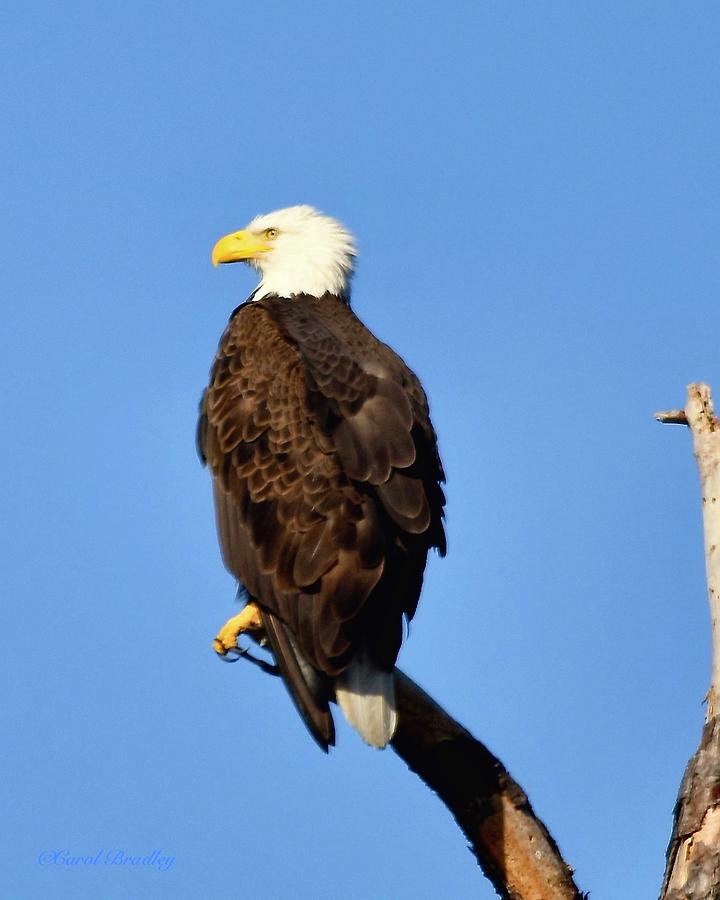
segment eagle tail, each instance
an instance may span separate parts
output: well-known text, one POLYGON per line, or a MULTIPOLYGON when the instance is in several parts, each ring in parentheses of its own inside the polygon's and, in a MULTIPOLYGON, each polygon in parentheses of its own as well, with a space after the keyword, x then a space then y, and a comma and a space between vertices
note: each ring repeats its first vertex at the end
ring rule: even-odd
POLYGON ((324 752, 335 743, 334 725, 329 707, 329 693, 327 680, 305 661, 289 631, 282 621, 264 609, 261 613, 265 632, 282 675, 285 685, 309 732, 324 752))
POLYGON ((335 685, 336 699, 350 725, 354 727, 368 744, 378 748, 383 748, 389 743, 395 731, 397 723, 397 715, 395 703, 394 676, 392 672, 384 672, 364 656, 359 656, 354 659, 343 673, 336 678, 335 685))

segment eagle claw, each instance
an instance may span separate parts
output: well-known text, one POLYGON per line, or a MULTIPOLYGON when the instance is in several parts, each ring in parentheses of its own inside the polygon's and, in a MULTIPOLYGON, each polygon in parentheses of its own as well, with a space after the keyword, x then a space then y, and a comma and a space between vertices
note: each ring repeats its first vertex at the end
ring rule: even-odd
POLYGON ((260 611, 257 605, 251 602, 246 605, 239 614, 229 619, 221 628, 213 642, 213 648, 218 655, 225 657, 229 651, 239 650, 237 642, 240 634, 244 632, 262 632, 263 626, 260 611))
POLYGON ((230 663, 235 663, 240 659, 244 659, 256 666, 266 673, 276 676, 280 676, 281 672, 278 666, 258 657, 252 655, 249 648, 237 646, 231 648, 219 657, 225 662, 230 663))

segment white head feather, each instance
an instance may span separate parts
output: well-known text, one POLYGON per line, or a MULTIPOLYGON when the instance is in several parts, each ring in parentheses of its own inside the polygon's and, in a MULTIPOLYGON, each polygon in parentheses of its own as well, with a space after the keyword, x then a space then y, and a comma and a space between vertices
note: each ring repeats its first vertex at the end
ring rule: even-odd
POLYGON ((298 205, 256 217, 244 230, 262 237, 275 233, 269 243, 270 249, 246 261, 261 273, 261 282, 252 299, 259 299, 269 294, 287 297, 303 293, 315 296, 331 293, 349 300, 351 278, 356 250, 353 237, 340 222, 306 205, 298 205))

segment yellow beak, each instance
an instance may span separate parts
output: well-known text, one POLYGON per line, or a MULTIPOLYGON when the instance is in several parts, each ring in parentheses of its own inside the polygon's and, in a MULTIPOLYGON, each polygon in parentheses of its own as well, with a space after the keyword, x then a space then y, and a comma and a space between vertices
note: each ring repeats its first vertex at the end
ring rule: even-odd
POLYGON ((260 237, 244 230, 223 236, 214 246, 212 252, 212 262, 214 266, 221 264, 235 262, 254 258, 272 249, 270 244, 264 241, 260 237))

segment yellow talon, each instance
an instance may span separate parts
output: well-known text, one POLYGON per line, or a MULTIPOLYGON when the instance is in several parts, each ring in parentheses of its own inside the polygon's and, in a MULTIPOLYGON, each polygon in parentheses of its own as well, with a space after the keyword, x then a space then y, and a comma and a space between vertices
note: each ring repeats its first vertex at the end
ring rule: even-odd
POLYGON ((225 656, 227 652, 237 646, 238 635, 246 631, 255 631, 262 630, 262 620, 259 608, 255 603, 248 603, 239 614, 229 619, 222 627, 213 642, 213 648, 220 656, 225 656))

